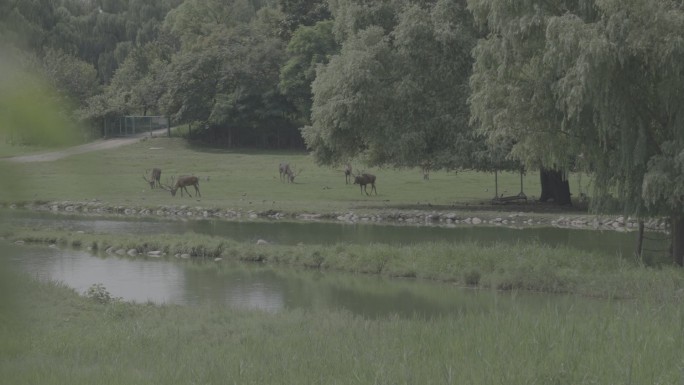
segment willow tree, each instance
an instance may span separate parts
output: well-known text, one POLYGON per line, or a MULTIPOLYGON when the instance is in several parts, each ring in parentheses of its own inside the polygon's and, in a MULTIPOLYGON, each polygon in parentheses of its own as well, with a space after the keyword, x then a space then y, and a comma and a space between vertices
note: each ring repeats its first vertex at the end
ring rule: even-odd
POLYGON ((491 34, 478 44, 473 80, 474 94, 472 101, 473 114, 489 137, 514 137, 516 141, 511 154, 527 163, 558 164, 580 157, 595 179, 595 209, 600 210, 603 199, 612 195, 622 204, 626 214, 637 216, 665 215, 671 218, 674 263, 682 265, 684 253, 684 86, 684 8, 681 3, 662 0, 634 0, 628 2, 613 0, 547 2, 543 7, 524 2, 515 3, 486 0, 469 0, 469 5, 479 21, 487 25, 491 34))
POLYGON ((463 4, 454 1, 416 2, 404 1, 371 3, 350 1, 337 1, 330 6, 335 19, 334 34, 343 42, 340 54, 333 56, 327 65, 319 67, 316 78, 312 85, 313 97, 311 124, 301 131, 317 162, 324 164, 337 164, 354 157, 361 157, 370 165, 387 165, 401 167, 413 167, 429 161, 434 168, 462 166, 468 162, 475 146, 468 123, 467 97, 469 93, 468 82, 472 65, 470 52, 475 43, 472 19, 463 4))

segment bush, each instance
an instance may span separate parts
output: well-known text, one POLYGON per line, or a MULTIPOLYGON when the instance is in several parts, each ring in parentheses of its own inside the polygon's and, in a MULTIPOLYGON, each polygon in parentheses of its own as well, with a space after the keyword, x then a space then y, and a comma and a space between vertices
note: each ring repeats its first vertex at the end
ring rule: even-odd
POLYGON ((95 301, 101 304, 107 304, 121 300, 121 298, 113 297, 111 295, 106 289, 103 284, 100 283, 91 285, 85 293, 86 297, 95 301))

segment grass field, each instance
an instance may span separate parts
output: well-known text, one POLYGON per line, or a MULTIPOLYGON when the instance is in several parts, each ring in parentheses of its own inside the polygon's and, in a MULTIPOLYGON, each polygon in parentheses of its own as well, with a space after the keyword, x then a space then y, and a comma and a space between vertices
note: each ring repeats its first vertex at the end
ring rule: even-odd
MULTIPOLYGON (((354 169, 377 174, 377 196, 361 195, 359 186, 345 184, 342 168, 321 167, 316 165, 307 153, 216 149, 194 146, 179 138, 153 138, 135 144, 114 149, 71 156, 54 162, 26 163, 12 163, 3 172, 17 182, 14 189, 0 191, 0 201, 86 201, 95 199, 109 204, 147 206, 170 205, 195 205, 207 207, 251 209, 259 211, 274 210, 285 212, 336 212, 349 210, 421 209, 426 210, 455 205, 469 205, 474 208, 494 196, 494 175, 490 173, 437 171, 431 173, 429 181, 423 180, 419 169, 375 169, 354 163, 354 169), (172 175, 193 174, 200 178, 201 198, 172 197, 168 191, 150 189, 142 177, 145 171, 155 167, 162 168, 162 181, 168 183, 172 175), (278 166, 280 162, 287 162, 300 172, 293 185, 279 181, 278 166)), ((498 178, 499 194, 514 195, 520 191, 520 176, 516 173, 501 173, 498 178)), ((539 177, 535 171, 524 176, 524 192, 532 198, 540 194, 539 177)), ((583 181, 573 175, 571 189, 575 195, 579 190, 586 191, 587 177, 583 181)))

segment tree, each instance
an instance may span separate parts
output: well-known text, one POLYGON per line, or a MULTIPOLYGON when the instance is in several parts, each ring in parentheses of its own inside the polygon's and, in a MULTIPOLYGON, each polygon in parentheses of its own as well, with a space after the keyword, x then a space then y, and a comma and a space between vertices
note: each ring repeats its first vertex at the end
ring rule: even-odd
POLYGON ((369 165, 390 165, 400 167, 414 167, 430 160, 434 169, 471 166, 477 142, 468 126, 468 109, 465 101, 469 94, 468 81, 472 62, 469 54, 476 41, 470 15, 458 2, 438 1, 432 4, 404 2, 366 4, 349 1, 333 9, 336 36, 345 38, 340 54, 333 56, 327 65, 319 67, 313 89, 312 123, 301 130, 318 163, 329 164, 341 163, 352 157, 361 156, 369 165))
POLYGON ((280 71, 280 80, 279 87, 282 92, 297 108, 297 115, 294 119, 304 125, 310 122, 312 98, 311 85, 316 76, 316 67, 320 64, 327 64, 331 55, 339 52, 339 48, 332 33, 333 21, 322 21, 313 26, 302 26, 296 30, 287 46, 287 51, 289 58, 282 67, 280 71))
POLYGON ((560 0, 541 3, 523 2, 501 2, 490 0, 468 0, 468 7, 473 13, 476 22, 486 33, 486 38, 480 40, 473 52, 475 62, 471 82, 472 94, 469 101, 471 108, 471 122, 487 139, 488 145, 501 148, 500 143, 508 143, 510 147, 508 158, 521 161, 527 169, 539 169, 542 188, 541 201, 552 199, 559 204, 571 203, 567 174, 572 168, 579 152, 574 144, 576 138, 565 130, 561 123, 562 116, 555 106, 551 87, 555 75, 545 69, 543 59, 546 42, 545 33, 549 18, 563 13, 570 9, 582 10, 585 2, 570 1, 560 0))
POLYGON ((473 106, 474 114, 489 136, 511 136, 518 140, 511 154, 529 164, 538 159, 541 165, 570 164, 569 159, 581 154, 586 170, 593 172, 596 189, 594 208, 601 211, 603 199, 615 194, 626 214, 635 216, 664 215, 671 217, 673 262, 681 265, 684 257, 684 166, 684 117, 680 111, 684 101, 684 91, 681 87, 684 71, 684 8, 674 2, 642 0, 624 2, 615 0, 599 1, 558 1, 546 4, 545 8, 528 5, 509 10, 500 2, 485 0, 470 0, 469 5, 478 19, 486 22, 491 34, 476 49, 473 106), (545 144, 540 152, 538 143, 545 144))
POLYGON ((79 107, 90 97, 97 93, 100 88, 95 68, 90 64, 83 61, 78 58, 60 51, 49 49, 43 58, 42 69, 46 76, 52 83, 55 89, 60 90, 66 99, 65 104, 72 104, 79 107))
POLYGON ((247 13, 232 15, 233 19, 216 18, 215 13, 227 12, 245 2, 236 2, 223 10, 214 9, 214 14, 205 8, 211 5, 219 6, 218 2, 188 2, 174 12, 167 21, 167 27, 182 40, 181 50, 174 55, 168 74, 168 92, 164 98, 166 111, 182 122, 199 122, 207 129, 195 133, 196 137, 218 144, 230 146, 245 145, 267 147, 301 143, 298 133, 288 117, 293 115, 293 107, 277 89, 279 72, 284 60, 284 42, 277 36, 282 14, 277 10, 267 7, 256 10, 250 19, 245 21, 247 13))
POLYGON ((320 0, 277 0, 280 7, 284 14, 284 17, 280 23, 280 27, 279 36, 288 41, 294 32, 301 26, 312 26, 321 21, 330 19, 331 16, 326 1, 320 0))

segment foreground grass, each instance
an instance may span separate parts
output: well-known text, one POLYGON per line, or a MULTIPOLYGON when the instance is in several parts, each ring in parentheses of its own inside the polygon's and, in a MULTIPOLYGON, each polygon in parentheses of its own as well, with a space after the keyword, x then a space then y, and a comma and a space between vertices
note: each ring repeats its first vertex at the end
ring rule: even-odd
POLYGON ((183 307, 111 302, 103 304, 78 295, 72 290, 56 283, 39 283, 23 277, 12 284, 16 294, 21 293, 21 304, 12 308, 14 316, 0 318, 0 368, 3 383, 14 384, 342 384, 560 384, 674 384, 683 382, 684 313, 678 304, 651 300, 599 302, 589 311, 584 306, 559 308, 552 303, 532 311, 511 297, 498 298, 484 305, 482 311, 465 312, 453 317, 418 319, 394 317, 367 319, 344 312, 288 311, 272 314, 212 306, 183 307))
POLYGON ((534 243, 482 245, 474 243, 423 243, 413 246, 337 244, 333 246, 317 245, 261 245, 239 242, 219 237, 188 233, 181 235, 111 235, 53 230, 15 229, 5 234, 8 240, 60 245, 66 247, 88 248, 95 252, 120 250, 122 254, 134 248, 144 259, 146 252, 156 250, 163 251, 168 259, 182 261, 180 255, 185 254, 193 260, 207 260, 206 268, 218 268, 221 261, 254 262, 311 269, 319 269, 396 277, 405 277, 452 282, 461 286, 473 286, 502 290, 525 290, 558 293, 573 293, 585 296, 607 298, 647 298, 665 300, 684 295, 684 276, 680 268, 664 265, 654 268, 646 268, 635 260, 607 254, 582 252, 568 247, 556 248, 534 243))

